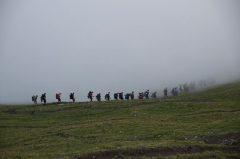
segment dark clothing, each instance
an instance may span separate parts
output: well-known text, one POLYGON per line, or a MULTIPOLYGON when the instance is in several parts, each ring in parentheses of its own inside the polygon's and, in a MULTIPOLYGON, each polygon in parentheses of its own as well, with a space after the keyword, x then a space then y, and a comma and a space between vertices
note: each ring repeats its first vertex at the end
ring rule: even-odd
POLYGON ((110 97, 109 93, 108 95, 107 93, 105 96, 105 99, 109 101, 110 97))
POLYGON ((70 98, 71 99, 72 99, 74 103, 75 101, 74 93, 71 93, 70 98))
POLYGON ((90 91, 88 97, 89 95, 90 101, 92 101, 92 93, 94 93, 90 91))
POLYGON ((99 101, 101 101, 101 97, 100 92, 98 95, 97 93, 96 99, 99 101))
POLYGON ((133 98, 134 100, 134 94, 133 93, 130 95, 132 100, 133 98))
POLYGON ((143 99, 144 96, 143 93, 139 93, 139 94, 138 98, 141 99, 143 99))
POLYGON ((146 90, 145 95, 146 99, 149 99, 148 94, 149 96, 149 92, 147 91, 146 90))
POLYGON ((167 97, 167 94, 168 90, 166 89, 164 89, 163 93, 164 91, 164 97, 167 97))
POLYGON ((123 93, 119 93, 119 99, 123 100, 123 93))
POLYGON ((46 95, 44 94, 42 94, 41 98, 41 102, 44 101, 44 106, 46 103, 46 95))

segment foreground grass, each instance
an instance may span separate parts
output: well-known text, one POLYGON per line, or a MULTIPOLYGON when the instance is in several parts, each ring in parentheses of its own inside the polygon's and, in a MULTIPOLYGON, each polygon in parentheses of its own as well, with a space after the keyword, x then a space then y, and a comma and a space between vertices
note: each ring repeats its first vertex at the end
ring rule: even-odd
MULTIPOLYGON (((160 99, 100 102, 84 103, 65 103, 64 105, 50 104, 46 106, 41 105, 35 106, 31 105, 13 106, 1 106, 0 109, 0 158, 71 158, 76 155, 84 155, 101 151, 112 150, 147 147, 172 146, 197 145, 207 146, 203 140, 199 139, 199 136, 208 135, 217 135, 225 133, 240 132, 240 82, 236 82, 209 89, 188 93, 180 94, 179 96, 160 99)), ((187 155, 178 155, 177 158, 192 158, 200 156, 216 155, 219 158, 225 158, 227 154, 223 154, 219 152, 187 155)), ((233 155, 240 157, 238 153, 233 155)))

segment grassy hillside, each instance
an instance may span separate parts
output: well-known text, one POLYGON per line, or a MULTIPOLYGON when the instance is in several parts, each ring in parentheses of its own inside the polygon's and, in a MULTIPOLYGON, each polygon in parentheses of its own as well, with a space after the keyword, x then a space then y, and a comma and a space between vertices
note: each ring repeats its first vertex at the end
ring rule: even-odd
POLYGON ((240 158, 239 150, 240 116, 240 82, 235 82, 195 92, 183 93, 178 96, 158 99, 99 102, 64 103, 64 105, 50 104, 46 106, 41 105, 0 106, 0 158, 94 158, 129 158, 166 158, 199 158, 205 157, 226 158, 240 158), (186 151, 182 153, 179 151, 173 151, 169 154, 161 153, 160 148, 166 152, 166 148, 173 150, 179 150, 184 151, 187 146, 186 151), (232 152, 224 151, 231 148, 232 152), (191 152, 189 149, 196 150, 191 152), (211 140, 216 138, 215 142, 211 140), (150 154, 146 152, 153 152, 150 154))

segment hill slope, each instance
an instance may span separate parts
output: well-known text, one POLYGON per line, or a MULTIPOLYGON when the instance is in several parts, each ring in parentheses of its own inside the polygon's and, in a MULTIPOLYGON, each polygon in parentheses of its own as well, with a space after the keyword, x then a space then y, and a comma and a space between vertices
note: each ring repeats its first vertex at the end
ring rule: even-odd
POLYGON ((198 91, 180 94, 176 97, 160 98, 159 99, 118 101, 83 103, 64 103, 64 105, 50 104, 46 106, 41 105, 35 106, 31 105, 13 106, 1 106, 0 116, 1 120, 0 123, 1 131, 0 154, 1 158, 94 158, 131 158, 147 158, 156 157, 163 158, 166 156, 182 158, 200 158, 204 157, 227 158, 240 158, 239 140, 240 136, 240 82, 236 82, 198 91))

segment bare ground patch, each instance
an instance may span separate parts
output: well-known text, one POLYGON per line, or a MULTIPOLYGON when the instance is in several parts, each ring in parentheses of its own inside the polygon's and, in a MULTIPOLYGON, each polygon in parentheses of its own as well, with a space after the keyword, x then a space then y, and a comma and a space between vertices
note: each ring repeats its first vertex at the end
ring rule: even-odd
POLYGON ((208 151, 219 151, 223 153, 230 154, 240 154, 240 147, 239 143, 240 137, 240 133, 227 133, 229 134, 224 134, 216 136, 203 136, 202 139, 208 144, 222 144, 225 146, 221 147, 217 147, 206 145, 205 147, 196 145, 180 146, 163 147, 151 148, 146 148, 144 147, 136 149, 118 150, 107 151, 103 151, 83 156, 75 155, 74 154, 73 159, 96 159, 94 158, 101 159, 113 159, 111 158, 123 159, 126 157, 141 157, 145 156, 148 157, 167 156, 181 154, 187 154, 202 153, 208 151))
POLYGON ((202 153, 208 151, 219 151, 223 153, 233 154, 234 153, 238 153, 240 152, 240 148, 238 147, 204 147, 191 145, 189 146, 176 146, 168 147, 148 148, 133 149, 125 150, 119 150, 107 151, 99 152, 97 153, 84 156, 79 156, 77 155, 73 156, 73 159, 95 159, 93 158, 102 159, 107 159, 118 158, 120 159, 126 157, 143 157, 141 156, 151 157, 164 156, 162 157, 173 155, 181 154, 185 154, 202 153))
POLYGON ((202 137, 203 141, 208 144, 215 144, 230 145, 236 145, 240 146, 238 142, 238 141, 240 138, 240 133, 227 133, 229 134, 224 134, 216 136, 206 136, 202 137))

